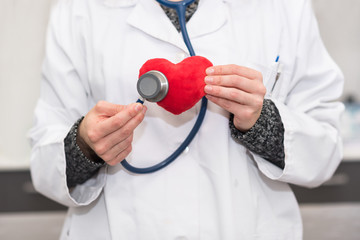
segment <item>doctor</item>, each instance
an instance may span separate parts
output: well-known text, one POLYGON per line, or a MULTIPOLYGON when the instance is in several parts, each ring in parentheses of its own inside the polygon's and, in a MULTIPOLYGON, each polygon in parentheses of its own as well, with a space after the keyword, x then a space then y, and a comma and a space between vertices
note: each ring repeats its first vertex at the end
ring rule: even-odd
POLYGON ((161 57, 177 63, 188 56, 187 49, 177 29, 178 23, 172 10, 161 6, 154 0, 60 0, 53 10, 49 28, 40 97, 35 112, 35 123, 30 133, 32 146, 31 171, 34 184, 37 190, 46 196, 69 207, 61 239, 267 239, 302 239, 302 225, 298 205, 288 183, 309 187, 318 186, 332 176, 342 157, 338 127, 343 105, 335 100, 342 94, 343 76, 323 46, 309 0, 252 1, 242 0, 199 0, 187 8, 187 28, 196 53, 209 59, 215 66, 206 70, 205 89, 209 103, 203 124, 193 141, 177 160, 162 170, 148 175, 134 175, 124 170, 119 163, 125 158, 136 166, 144 167, 158 163, 174 151, 183 141, 195 122, 201 103, 177 117, 154 104, 129 104, 137 99, 136 83, 139 68, 148 59, 161 57))

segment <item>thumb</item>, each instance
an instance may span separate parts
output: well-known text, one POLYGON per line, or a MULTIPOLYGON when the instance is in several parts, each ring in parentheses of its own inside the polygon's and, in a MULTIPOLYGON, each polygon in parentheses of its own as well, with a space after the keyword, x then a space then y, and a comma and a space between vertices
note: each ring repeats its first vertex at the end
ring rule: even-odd
POLYGON ((105 101, 100 101, 96 104, 95 108, 98 113, 102 115, 104 115, 108 117, 111 117, 125 110, 127 108, 130 113, 131 117, 133 117, 143 109, 143 105, 139 103, 133 103, 129 105, 121 105, 112 103, 105 101))
POLYGON ((122 111, 128 106, 124 105, 121 105, 112 103, 105 101, 100 101, 96 104, 95 109, 98 114, 104 115, 109 117, 113 116, 122 111))
POLYGON ((144 107, 141 103, 133 103, 131 104, 126 106, 129 110, 130 115, 131 117, 135 117, 140 111, 141 113, 141 109, 142 111, 144 107))

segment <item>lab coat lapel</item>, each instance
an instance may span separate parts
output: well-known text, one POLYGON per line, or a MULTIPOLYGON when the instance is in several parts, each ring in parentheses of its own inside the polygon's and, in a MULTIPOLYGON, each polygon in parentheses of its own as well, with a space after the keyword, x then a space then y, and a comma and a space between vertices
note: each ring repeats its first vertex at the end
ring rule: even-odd
POLYGON ((208 34, 216 31, 222 27, 226 23, 227 19, 226 9, 224 1, 218 0, 200 0, 199 3, 198 9, 189 21, 187 25, 188 30, 190 38, 194 38, 208 34))
POLYGON ((186 45, 183 42, 181 34, 177 32, 177 31, 160 6, 155 0, 140 0, 138 4, 135 7, 133 11, 130 15, 127 20, 128 24, 142 31, 151 36, 161 40, 172 44, 186 51, 187 51, 186 45))
MULTIPOLYGON (((187 52, 188 51, 180 33, 179 34, 173 25, 166 15, 163 10, 155 0, 140 0, 128 18, 127 21, 130 25, 156 38, 174 45, 187 52)), ((215 31, 223 26, 227 18, 225 4, 220 0, 200 0, 199 5, 197 10, 188 23, 187 26, 190 38, 192 39, 215 31)))

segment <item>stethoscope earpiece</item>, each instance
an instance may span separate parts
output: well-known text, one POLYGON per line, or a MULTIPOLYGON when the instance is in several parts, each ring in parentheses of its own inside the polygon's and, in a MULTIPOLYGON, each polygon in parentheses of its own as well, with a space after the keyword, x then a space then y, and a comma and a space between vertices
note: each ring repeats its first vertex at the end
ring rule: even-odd
POLYGON ((141 97, 148 101, 153 102, 158 102, 164 99, 168 92, 169 87, 167 79, 165 75, 159 71, 153 70, 142 75, 139 79, 137 83, 137 90, 141 97))

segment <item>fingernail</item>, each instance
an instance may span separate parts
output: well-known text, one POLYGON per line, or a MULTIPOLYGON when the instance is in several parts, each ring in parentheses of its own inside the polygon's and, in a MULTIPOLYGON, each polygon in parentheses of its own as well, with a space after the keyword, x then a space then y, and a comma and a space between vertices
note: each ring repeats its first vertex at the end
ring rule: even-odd
POLYGON ((214 73, 214 68, 212 67, 206 69, 206 74, 210 74, 214 73))
POLYGON ((137 103, 135 106, 135 111, 138 112, 142 110, 143 106, 142 104, 137 103))
POLYGON ((213 83, 213 78, 208 76, 206 77, 205 78, 205 83, 213 83))
POLYGON ((210 95, 205 95, 205 96, 208 100, 212 100, 214 98, 210 95))
POLYGON ((207 92, 210 92, 212 89, 212 87, 208 85, 206 85, 204 89, 206 93, 207 92))

